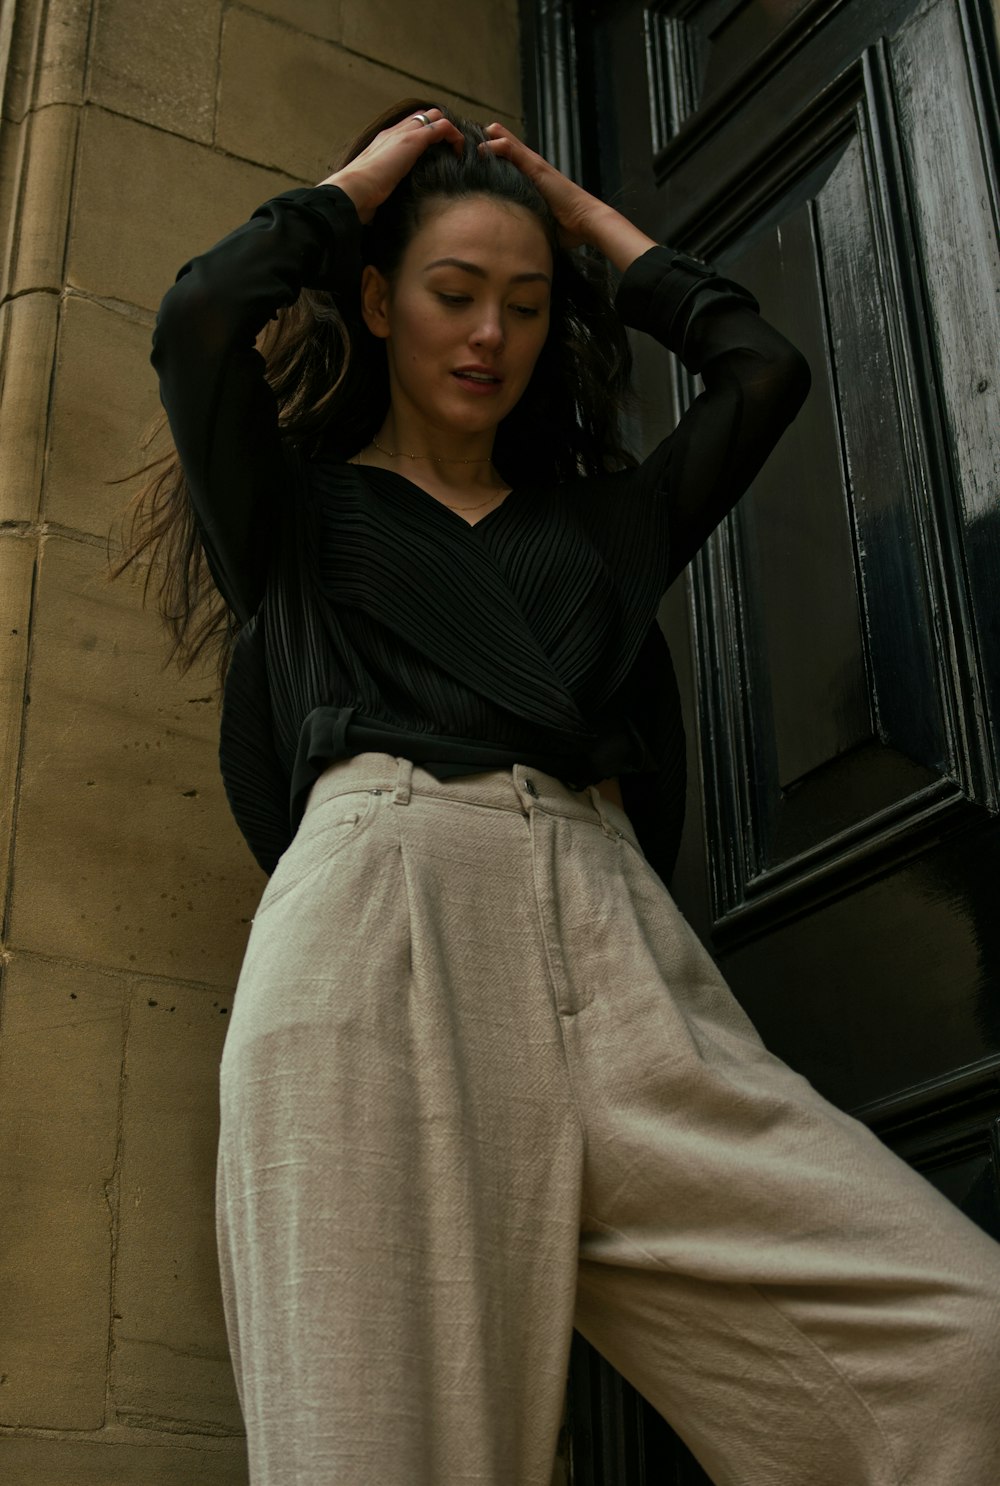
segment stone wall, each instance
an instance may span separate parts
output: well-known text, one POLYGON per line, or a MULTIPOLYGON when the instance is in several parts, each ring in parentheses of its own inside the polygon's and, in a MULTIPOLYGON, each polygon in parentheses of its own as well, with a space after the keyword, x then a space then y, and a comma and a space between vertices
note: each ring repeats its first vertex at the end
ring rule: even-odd
POLYGON ((262 878, 230 819, 217 770, 217 693, 212 675, 164 672, 160 627, 135 581, 106 582, 108 534, 132 487, 109 484, 141 462, 137 440, 159 407, 147 350, 156 307, 180 264, 237 225, 274 192, 321 179, 361 122, 402 95, 420 92, 519 127, 516 2, 352 0, 22 0, 0 7, 2 298, 0 302, 0 973, 0 1478, 16 1486, 209 1486, 246 1481, 245 1458, 218 1292, 212 1206, 218 1063, 234 983, 262 878))

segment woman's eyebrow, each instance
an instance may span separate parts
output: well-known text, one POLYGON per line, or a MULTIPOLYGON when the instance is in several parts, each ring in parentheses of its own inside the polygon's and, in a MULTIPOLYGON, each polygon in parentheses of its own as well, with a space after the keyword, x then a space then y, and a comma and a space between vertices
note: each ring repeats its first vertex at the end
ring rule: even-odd
MULTIPOLYGON (((486 272, 481 266, 452 257, 445 257, 433 261, 424 266, 424 273, 439 266, 448 266, 457 268, 483 278, 489 277, 486 272)), ((542 281, 551 284, 549 275, 539 271, 533 272, 524 272, 512 275, 510 281, 515 282, 542 281)))

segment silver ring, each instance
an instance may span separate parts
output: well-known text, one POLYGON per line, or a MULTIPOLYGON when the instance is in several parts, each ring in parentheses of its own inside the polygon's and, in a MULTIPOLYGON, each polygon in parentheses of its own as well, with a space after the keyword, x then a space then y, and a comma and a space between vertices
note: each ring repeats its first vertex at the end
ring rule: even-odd
POLYGON ((422 113, 418 113, 412 116, 414 118, 420 120, 425 127, 430 127, 432 122, 426 114, 422 113))

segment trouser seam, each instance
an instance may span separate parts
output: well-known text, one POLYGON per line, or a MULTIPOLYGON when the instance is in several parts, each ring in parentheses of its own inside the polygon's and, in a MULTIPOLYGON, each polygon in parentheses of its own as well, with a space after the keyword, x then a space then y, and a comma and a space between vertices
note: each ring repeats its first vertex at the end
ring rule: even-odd
POLYGON ((785 1324, 792 1327, 805 1343, 816 1353, 837 1376, 854 1397, 870 1420, 882 1443, 892 1468, 895 1479, 894 1486, 905 1486, 893 1448, 874 1412, 842 1369, 763 1289, 752 1283, 749 1288, 780 1317, 785 1324))
MULTIPOLYGON (((837 1377, 854 1398, 869 1419, 883 1445, 894 1474, 893 1486, 906 1486, 893 1449, 877 1417, 851 1381, 833 1359, 757 1284, 750 1282, 738 1282, 739 1287, 752 1292, 780 1317, 781 1321, 795 1332, 837 1377)), ((672 1276, 685 1273, 670 1268, 629 1235, 589 1213, 581 1212, 581 1220, 619 1238, 648 1260, 651 1266, 662 1273, 672 1276)), ((722 1315, 722 1322, 730 1331, 737 1329, 722 1315)), ((777 1363, 785 1372, 791 1372, 780 1358, 774 1357, 777 1363)))

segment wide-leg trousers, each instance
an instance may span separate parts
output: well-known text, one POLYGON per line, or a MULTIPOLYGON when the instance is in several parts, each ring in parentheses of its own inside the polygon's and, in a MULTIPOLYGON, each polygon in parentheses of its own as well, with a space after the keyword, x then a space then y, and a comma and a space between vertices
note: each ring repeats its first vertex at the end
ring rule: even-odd
POLYGON ((549 1486, 573 1324, 666 1416, 719 1486, 996 1486, 1000 1479, 1000 1248, 864 1129, 768 1052, 640 849, 627 816, 592 789, 579 793, 527 766, 443 781, 387 754, 364 754, 332 765, 316 784, 299 831, 266 887, 252 927, 222 1062, 217 1214, 224 1303, 256 1486, 549 1486))

